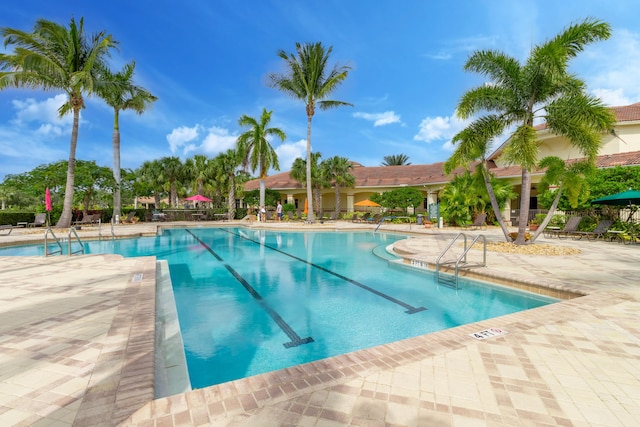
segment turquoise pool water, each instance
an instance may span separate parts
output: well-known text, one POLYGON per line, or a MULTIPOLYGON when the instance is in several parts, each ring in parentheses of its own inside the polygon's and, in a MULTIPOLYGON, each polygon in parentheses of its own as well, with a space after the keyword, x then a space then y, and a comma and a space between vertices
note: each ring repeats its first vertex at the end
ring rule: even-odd
MULTIPOLYGON (((379 256, 386 246, 407 236, 366 232, 288 232, 232 228, 167 229, 161 236, 154 237, 85 243, 86 253, 117 253, 126 256, 154 255, 168 261, 192 387, 198 388, 295 365, 548 304, 557 300, 461 279, 461 289, 456 290, 436 284, 432 274, 391 263, 379 256)), ((43 249, 41 245, 0 249, 0 255, 42 255, 43 249)))

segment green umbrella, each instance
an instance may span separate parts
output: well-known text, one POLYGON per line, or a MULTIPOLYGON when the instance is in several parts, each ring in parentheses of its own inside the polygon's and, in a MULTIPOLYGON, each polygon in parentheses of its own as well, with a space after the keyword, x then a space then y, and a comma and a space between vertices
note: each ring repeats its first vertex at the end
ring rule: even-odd
POLYGON ((596 199, 591 202, 592 204, 613 205, 615 206, 640 205, 640 191, 634 190, 629 189, 629 190, 611 195, 603 197, 596 199))

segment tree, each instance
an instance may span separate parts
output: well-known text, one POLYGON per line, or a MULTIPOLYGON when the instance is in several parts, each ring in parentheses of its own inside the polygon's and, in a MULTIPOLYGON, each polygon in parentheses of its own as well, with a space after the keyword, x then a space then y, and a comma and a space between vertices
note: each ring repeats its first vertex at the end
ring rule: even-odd
MULTIPOLYGON (((332 69, 328 70, 328 61, 333 47, 326 48, 320 42, 305 44, 296 43, 296 54, 288 54, 283 50, 278 51, 278 56, 285 61, 287 71, 283 74, 270 74, 271 86, 305 103, 307 119, 306 170, 307 199, 312 201, 311 152, 311 127, 316 105, 324 110, 341 106, 353 106, 346 102, 326 99, 333 93, 340 83, 346 79, 350 67, 334 65, 332 69)), ((313 206, 308 209, 308 221, 312 223, 315 221, 313 206)))
POLYGON ((116 44, 111 36, 102 31, 90 37, 86 37, 82 17, 78 24, 73 17, 68 28, 44 19, 36 21, 33 32, 29 33, 9 28, 1 28, 0 33, 4 39, 5 46, 15 46, 14 52, 0 54, 0 70, 10 70, 0 72, 0 90, 11 86, 15 87, 38 88, 48 90, 64 90, 69 99, 58 111, 61 117, 70 112, 74 113, 63 210, 57 224, 58 227, 69 227, 72 219, 76 154, 80 110, 85 107, 83 94, 91 95, 99 84, 98 70, 105 68, 104 61, 116 44))
MULTIPOLYGON (((458 145, 455 155, 456 161, 451 163, 465 162, 484 157, 487 147, 492 140, 513 127, 508 140, 504 145, 501 158, 508 163, 519 165, 522 170, 519 227, 515 244, 524 244, 530 203, 531 179, 531 169, 538 161, 539 152, 534 120, 542 119, 551 133, 563 136, 592 162, 597 154, 603 132, 612 130, 614 120, 613 115, 598 98, 586 94, 584 82, 568 72, 569 61, 584 49, 585 45, 610 37, 610 26, 604 22, 589 19, 570 26, 554 38, 533 48, 526 62, 522 65, 515 59, 501 52, 491 50, 474 52, 465 63, 465 70, 479 73, 488 77, 490 82, 470 90, 463 95, 457 107, 457 116, 466 120, 481 111, 488 112, 452 139, 458 145)), ((497 219, 502 219, 493 198, 492 203, 497 219)))
POLYGON ((242 156, 237 150, 229 149, 224 153, 220 153, 214 160, 215 166, 217 173, 217 181, 219 186, 227 189, 228 196, 227 200, 228 204, 228 212, 227 217, 229 221, 233 220, 235 216, 235 203, 237 187, 239 183, 237 179, 237 169, 242 163, 242 156))
POLYGON ((169 201, 172 208, 176 208, 178 204, 178 186, 183 178, 184 176, 184 166, 178 157, 173 156, 171 157, 164 157, 159 160, 161 169, 160 176, 160 180, 162 181, 164 190, 169 192, 169 201))
POLYGON ((138 86, 133 83, 133 78, 135 67, 135 61, 125 65, 122 70, 116 73, 112 73, 108 68, 101 70, 101 77, 102 83, 99 87, 98 91, 99 95, 114 111, 114 127, 112 136, 113 156, 113 174, 115 182, 115 186, 113 200, 113 218, 121 217, 121 177, 120 154, 121 143, 120 134, 119 117, 120 111, 132 110, 141 115, 151 103, 158 99, 142 87, 138 86))
POLYGON ((388 155, 383 157, 384 161, 382 162, 381 166, 392 166, 407 165, 411 165, 411 162, 408 162, 409 158, 407 155, 403 154, 400 154, 396 155, 388 155))
POLYGON ((137 174, 138 178, 134 187, 138 195, 152 195, 154 198, 154 202, 156 209, 160 208, 162 198, 165 194, 163 176, 163 166, 160 160, 154 160, 152 161, 145 161, 139 169, 137 174))
POLYGON ((322 154, 318 152, 316 153, 311 153, 311 164, 301 158, 297 158, 295 159, 290 172, 290 177, 300 182, 302 185, 311 186, 312 190, 312 198, 308 204, 308 212, 311 212, 315 208, 318 212, 321 208, 321 192, 323 188, 328 188, 330 185, 319 166, 318 161, 322 154), (311 171, 311 183, 307 183, 307 171, 311 171))
POLYGON ((406 214, 409 206, 414 208, 422 203, 424 199, 424 195, 420 190, 409 187, 404 187, 384 192, 381 194, 373 194, 369 199, 388 209, 394 209, 401 208, 406 214))
POLYGON ((205 155, 198 154, 186 160, 185 165, 185 173, 188 178, 194 182, 194 189, 198 195, 204 195, 204 184, 212 172, 210 170, 211 168, 209 158, 205 155))
POLYGON ((238 137, 237 144, 237 149, 249 164, 252 171, 259 170, 260 186, 260 206, 265 206, 265 185, 264 181, 270 168, 279 170, 279 166, 277 154, 268 141, 268 136, 276 136, 283 141, 286 139, 286 135, 280 128, 268 128, 271 119, 272 111, 267 111, 265 107, 259 121, 249 116, 245 115, 241 116, 238 123, 242 127, 248 127, 250 128, 238 137))
POLYGON ((340 213, 340 189, 343 187, 353 187, 355 184, 355 177, 349 172, 353 169, 353 165, 348 158, 338 156, 334 156, 321 162, 320 167, 325 180, 332 182, 335 188, 335 218, 337 218, 340 213))

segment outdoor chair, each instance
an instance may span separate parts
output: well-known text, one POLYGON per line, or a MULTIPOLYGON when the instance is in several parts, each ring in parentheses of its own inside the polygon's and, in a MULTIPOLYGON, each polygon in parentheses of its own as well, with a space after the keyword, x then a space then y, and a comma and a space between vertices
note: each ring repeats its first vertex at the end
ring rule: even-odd
POLYGON ((44 226, 46 223, 46 213, 40 213, 36 215, 33 223, 28 223, 27 227, 31 227, 44 226))
POLYGON ((578 216, 571 216, 567 221, 563 229, 561 230, 545 230, 545 234, 550 238, 556 236, 560 239, 566 238, 576 233, 580 222, 582 218, 578 216))
POLYGON ((487 214, 485 213, 481 213, 476 216, 476 217, 473 223, 466 226, 467 230, 477 230, 486 229, 487 227, 486 220, 487 214))
POLYGON ((576 231, 573 235, 573 240, 579 240, 586 236, 588 240, 595 240, 599 238, 603 238, 612 226, 615 221, 609 220, 601 220, 597 225, 593 231, 576 231))
POLYGON ((0 225, 0 231, 8 231, 5 233, 0 235, 10 235, 13 229, 16 228, 22 228, 22 226, 4 225, 0 225))
POLYGON ((359 219, 358 221, 361 222, 368 222, 369 219, 371 215, 369 212, 365 212, 359 219))

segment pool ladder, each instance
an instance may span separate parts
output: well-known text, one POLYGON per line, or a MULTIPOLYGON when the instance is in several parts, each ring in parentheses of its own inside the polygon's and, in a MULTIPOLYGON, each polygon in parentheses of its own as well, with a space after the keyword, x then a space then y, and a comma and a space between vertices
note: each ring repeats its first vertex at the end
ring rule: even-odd
MULTIPOLYGON (((50 255, 60 254, 62 256, 63 250, 61 242, 50 227, 47 227, 44 238, 44 256, 47 257, 50 255), (50 234, 58 248, 49 252, 48 245, 48 238, 50 234)), ((85 254, 84 246, 77 233, 75 227, 70 227, 69 232, 67 237, 68 247, 68 256, 79 253, 85 254), (72 252, 72 233, 75 238, 76 242, 80 245, 80 249, 72 252)))
POLYGON ((461 265, 466 268, 479 266, 484 267, 486 266, 486 237, 481 234, 475 237, 468 247, 467 244, 467 235, 463 233, 458 233, 449 243, 436 259, 436 278, 438 282, 456 289, 458 289, 458 278, 461 265), (483 244, 483 258, 482 263, 476 265, 467 263, 467 255, 469 251, 480 239, 483 244), (464 242, 464 249, 461 255, 456 260, 442 261, 443 257, 460 237, 462 237, 464 242), (445 275, 441 274, 440 267, 449 264, 454 264, 454 275, 449 274, 445 275))

